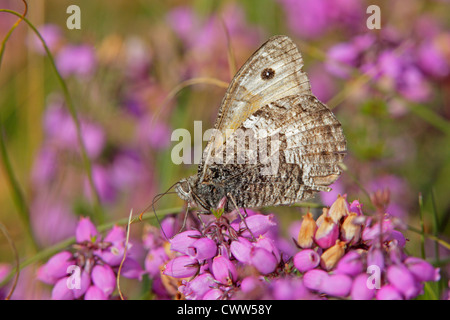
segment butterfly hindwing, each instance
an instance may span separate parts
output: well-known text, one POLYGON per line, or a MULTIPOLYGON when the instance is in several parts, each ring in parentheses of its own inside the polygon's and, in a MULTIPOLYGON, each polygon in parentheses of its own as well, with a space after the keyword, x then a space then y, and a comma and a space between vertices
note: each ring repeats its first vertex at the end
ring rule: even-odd
POLYGON ((295 95, 282 98, 266 105, 249 116, 214 154, 210 159, 206 174, 211 184, 223 188, 225 193, 231 193, 236 200, 238 206, 249 207, 271 206, 292 204, 310 198, 318 191, 329 191, 328 186, 336 180, 340 173, 339 164, 345 155, 346 144, 341 125, 332 112, 313 95, 295 95))

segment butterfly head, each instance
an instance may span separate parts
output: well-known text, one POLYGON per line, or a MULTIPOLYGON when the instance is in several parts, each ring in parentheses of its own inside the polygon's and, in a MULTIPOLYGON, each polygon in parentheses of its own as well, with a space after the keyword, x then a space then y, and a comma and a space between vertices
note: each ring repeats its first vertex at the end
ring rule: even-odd
POLYGON ((178 195, 182 200, 190 202, 193 201, 193 197, 192 186, 194 181, 193 181, 196 177, 197 176, 192 176, 186 179, 182 179, 176 184, 175 189, 175 190, 178 195))

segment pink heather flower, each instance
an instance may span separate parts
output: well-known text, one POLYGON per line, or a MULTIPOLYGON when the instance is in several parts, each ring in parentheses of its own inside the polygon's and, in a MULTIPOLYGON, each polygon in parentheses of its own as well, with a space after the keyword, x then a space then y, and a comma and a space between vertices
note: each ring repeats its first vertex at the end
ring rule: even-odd
POLYGON ((379 300, 403 300, 402 294, 393 286, 391 285, 385 285, 378 290, 376 294, 376 299, 379 300))
POLYGON ((107 265, 95 265, 92 270, 92 280, 95 286, 102 290, 106 297, 107 296, 111 295, 115 288, 116 282, 116 276, 111 268, 107 265))
POLYGON ((324 277, 324 278, 321 284, 321 292, 325 293, 331 296, 340 297, 344 297, 348 296, 352 287, 352 280, 349 276, 342 274, 333 274, 328 277, 324 277))
POLYGON ((298 278, 278 278, 273 281, 270 285, 272 293, 274 299, 279 300, 292 300, 307 299, 311 299, 312 295, 309 290, 305 286, 302 280, 298 278))
POLYGON ((248 276, 241 280, 240 289, 245 293, 249 293, 261 287, 261 279, 254 276, 248 276))
POLYGON ((134 259, 130 257, 127 257, 124 261, 123 266, 122 264, 121 276, 122 276, 129 279, 141 279, 144 272, 141 267, 139 263, 134 259))
POLYGON ((160 273, 160 266, 164 265, 165 262, 169 259, 167 255, 164 247, 157 247, 157 248, 149 250, 145 260, 145 269, 149 274, 149 275, 153 277, 157 277, 160 273))
MULTIPOLYGON (((44 129, 47 136, 51 143, 63 150, 74 151, 79 151, 79 144, 76 126, 72 118, 61 101, 54 101, 48 106, 44 116, 44 129)), ((98 157, 102 152, 106 142, 106 138, 103 128, 97 124, 80 117, 79 120, 82 139, 87 153, 89 157, 94 159, 98 157)))
POLYGON ((325 249, 330 247, 334 245, 339 236, 339 225, 333 221, 330 217, 325 217, 323 221, 317 230, 315 236, 315 241, 321 248, 325 249))
POLYGON ((203 299, 204 295, 212 288, 217 285, 213 276, 209 273, 204 273, 199 275, 190 281, 183 280, 183 285, 181 291, 187 299, 198 300, 203 299))
POLYGON ((250 252, 253 246, 253 245, 250 241, 243 237, 240 237, 236 240, 231 242, 230 249, 233 256, 239 261, 243 263, 250 263, 250 252))
MULTIPOLYGON (((111 179, 111 175, 108 168, 98 165, 94 165, 92 168, 92 176, 95 188, 100 198, 101 202, 107 203, 111 203, 115 200, 117 195, 117 191, 115 188, 111 179)), ((87 177, 85 180, 85 192, 87 197, 92 198, 92 190, 87 177)))
MULTIPOLYGON (((245 218, 248 227, 254 236, 257 237, 267 232, 271 227, 276 226, 275 217, 273 214, 265 215, 260 214, 256 214, 245 218)), ((240 231, 241 228, 245 228, 245 224, 242 222, 237 223, 233 221, 232 226, 236 231, 240 231)), ((251 237, 250 232, 246 230, 242 232, 242 236, 251 237)))
POLYGON ((101 289, 94 285, 91 285, 86 292, 84 299, 87 300, 107 300, 108 298, 106 294, 101 289))
POLYGON ((58 280, 53 288, 51 296, 52 300, 72 300, 74 299, 74 295, 72 290, 68 288, 67 282, 69 278, 70 277, 64 277, 58 280))
POLYGON ((328 273, 326 271, 318 269, 314 269, 309 271, 308 271, 304 274, 303 278, 303 282, 305 286, 309 289, 316 291, 320 291, 322 287, 322 283, 323 283, 325 279, 329 277, 328 273))
POLYGON ((388 268, 387 272, 387 276, 389 283, 393 286, 400 292, 401 292, 406 299, 410 299, 415 297, 419 293, 418 287, 414 278, 413 274, 403 265, 393 265, 388 268))
POLYGON ((78 76, 85 77, 92 75, 95 70, 96 66, 96 61, 95 52, 92 46, 86 45, 81 45, 77 46, 73 45, 68 45, 59 51, 56 57, 56 64, 60 73, 64 77, 68 77, 72 75, 78 76))
POLYGON ((72 290, 74 295, 75 300, 76 299, 78 299, 82 297, 87 291, 91 284, 91 276, 88 272, 84 271, 81 272, 80 284, 80 288, 78 290, 75 286, 72 290))
MULTIPOLYGON (((336 85, 333 79, 327 73, 323 65, 316 65, 312 67, 308 73, 310 79, 311 85, 311 89, 315 96, 321 101, 329 101, 336 93, 336 85)), ((320 194, 322 201, 326 206, 330 206, 335 199, 337 195, 342 193, 342 191, 336 190, 340 187, 335 183, 330 186, 333 190, 330 192, 320 192, 320 194), (334 199, 329 202, 328 203, 327 199, 334 199)))
POLYGON ((57 160, 57 153, 55 149, 50 147, 44 146, 39 152, 37 156, 34 161, 31 175, 32 177, 33 184, 38 185, 42 185, 47 183, 51 181, 55 176, 58 163, 57 160))
MULTIPOLYGON (((323 191, 319 193, 323 204, 328 207, 332 207, 331 206, 336 200, 338 196, 339 195, 344 194, 344 188, 342 184, 340 179, 336 181, 331 185, 329 186, 333 189, 329 192, 327 192, 323 191)), ((327 100, 322 100, 325 101, 327 100)))
POLYGON ((262 274, 267 274, 271 273, 276 270, 277 264, 277 260, 273 254, 267 250, 262 248, 257 247, 253 247, 250 252, 250 263, 262 274))
POLYGON ((266 250, 275 256, 277 262, 278 264, 281 260, 281 255, 276 243, 272 239, 265 236, 260 236, 254 244, 255 247, 262 248, 266 250))
POLYGON ((314 250, 308 249, 304 249, 306 250, 302 250, 295 255, 293 259, 294 265, 300 272, 305 272, 315 268, 319 265, 320 261, 320 256, 314 250))
MULTIPOLYGON (((45 42, 50 51, 51 52, 55 52, 58 48, 62 41, 62 32, 59 26, 54 24, 44 24, 46 25, 38 26, 38 30, 45 42)), ((33 38, 31 42, 31 47, 35 50, 40 54, 45 55, 46 53, 42 41, 38 37, 33 35, 33 38)))
POLYGON ((118 226, 114 226, 108 233, 102 241, 111 243, 111 245, 107 248, 98 253, 102 260, 111 266, 116 266, 120 265, 123 257, 124 249, 124 240, 126 237, 124 229, 118 226))
POLYGON ((70 266, 76 264, 71 253, 67 251, 63 251, 58 253, 49 259, 47 263, 40 268, 38 272, 38 278, 39 280, 48 284, 55 284, 60 277, 64 277, 68 275, 67 268, 70 266))
POLYGON ((335 270, 336 275, 337 274, 345 274, 353 277, 363 272, 364 267, 361 255, 358 252, 354 251, 350 251, 342 257, 339 261, 335 270))
POLYGON ((224 256, 220 255, 213 258, 211 269, 212 273, 216 280, 224 284, 234 283, 237 279, 238 273, 237 275, 237 270, 233 262, 224 256))
POLYGON ((217 244, 212 240, 208 238, 201 238, 196 241, 190 246, 188 248, 188 255, 200 261, 212 258, 216 255, 217 251, 217 244))
MULTIPOLYGON (((45 193, 41 193, 32 203, 30 207, 31 212, 30 217, 34 235, 41 246, 44 247, 52 245, 70 237, 74 234, 77 224, 79 219, 73 213, 69 205, 62 199, 56 199, 45 193)), ((45 188, 43 185, 37 184, 36 188, 45 188)))
POLYGON ((214 288, 209 290, 204 294, 203 299, 204 300, 216 300, 220 299, 223 295, 223 292, 219 289, 214 288))
POLYGON ((77 227, 76 230, 76 240, 79 244, 85 241, 92 242, 98 238, 99 234, 96 228, 89 218, 90 217, 81 217, 77 227))
POLYGON ((349 211, 357 214, 357 216, 361 216, 363 215, 362 208, 362 204, 358 201, 360 200, 355 200, 350 204, 349 209, 349 211))
POLYGON ((199 268, 197 260, 187 255, 176 257, 168 262, 164 267, 163 274, 176 278, 186 278, 191 277, 198 273, 199 268))
POLYGON ((405 265, 415 278, 418 281, 426 282, 427 281, 439 281, 440 279, 439 268, 434 268, 431 264, 424 260, 416 257, 408 257, 404 262, 405 265))
POLYGON ((363 273, 363 274, 358 275, 353 281, 353 282, 350 295, 351 295, 352 300, 370 300, 374 298, 376 292, 375 288, 370 289, 367 284, 368 279, 369 277, 368 275, 363 273))
POLYGON ((170 240, 171 245, 170 248, 172 251, 176 251, 181 253, 184 254, 188 254, 188 248, 191 246, 202 236, 200 232, 196 230, 187 230, 176 235, 171 239, 170 240))

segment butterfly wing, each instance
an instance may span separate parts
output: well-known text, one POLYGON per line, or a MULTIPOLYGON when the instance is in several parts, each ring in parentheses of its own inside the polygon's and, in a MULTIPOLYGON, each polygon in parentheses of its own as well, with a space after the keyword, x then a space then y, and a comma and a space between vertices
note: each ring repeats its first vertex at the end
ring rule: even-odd
POLYGON ((248 117, 211 159, 213 160, 206 171, 207 176, 212 178, 212 184, 224 190, 225 194, 230 193, 236 200, 238 207, 255 207, 285 205, 292 204, 310 198, 319 191, 329 191, 328 186, 338 178, 341 172, 339 165, 345 155, 346 149, 346 142, 341 125, 332 112, 313 95, 292 95, 272 102, 259 109, 248 117), (257 149, 251 146, 251 138, 256 142, 257 149), (236 147, 230 148, 234 143, 236 147))
MULTIPOLYGON (((303 65, 303 60, 296 46, 291 39, 285 36, 274 36, 261 46, 240 69, 231 82, 222 101, 214 128, 219 133, 226 139, 228 136, 227 132, 237 129, 251 114, 271 102, 291 95, 306 95, 311 93, 309 81, 306 74, 302 71, 303 65)), ((206 169, 210 159, 212 150, 218 148, 224 140, 211 138, 206 147, 202 161, 199 167, 199 181, 210 181, 206 175, 206 169)))

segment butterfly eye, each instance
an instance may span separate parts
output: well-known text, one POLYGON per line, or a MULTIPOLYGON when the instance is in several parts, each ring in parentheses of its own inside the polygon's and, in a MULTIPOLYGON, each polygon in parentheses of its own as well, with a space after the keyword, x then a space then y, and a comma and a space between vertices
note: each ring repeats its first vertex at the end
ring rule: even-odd
POLYGON ((268 80, 272 79, 275 75, 275 71, 271 68, 265 68, 261 73, 261 78, 264 80, 268 80))

